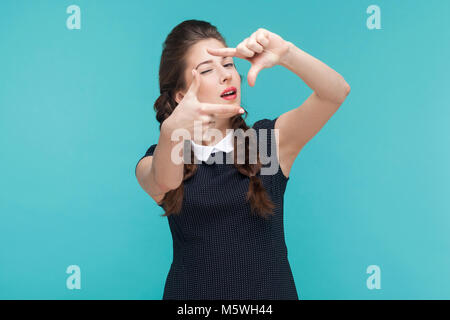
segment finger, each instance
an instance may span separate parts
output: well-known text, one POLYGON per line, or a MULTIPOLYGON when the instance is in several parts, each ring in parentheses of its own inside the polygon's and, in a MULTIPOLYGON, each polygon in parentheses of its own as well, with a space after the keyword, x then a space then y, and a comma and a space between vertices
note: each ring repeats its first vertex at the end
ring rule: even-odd
POLYGON ((260 53, 264 51, 264 50, 263 46, 256 41, 256 35, 252 35, 248 41, 247 43, 247 47, 251 50, 257 53, 260 53))
POLYGON ((253 64, 250 69, 247 75, 247 78, 249 85, 253 87, 255 84, 258 73, 264 68, 262 65, 258 64, 253 64))
POLYGON ((213 119, 214 118, 210 115, 201 114, 199 117, 199 120, 203 123, 201 124, 206 124, 212 121, 213 119))
POLYGON ((246 39, 238 45, 236 49, 239 54, 240 54, 246 58, 250 58, 254 56, 255 52, 251 50, 247 47, 248 38, 246 39))
POLYGON ((234 56, 239 57, 235 54, 237 54, 237 52, 236 48, 207 48, 208 53, 209 53, 216 56, 234 56))
POLYGON ((200 108, 199 109, 200 113, 203 114, 215 114, 218 116, 225 114, 242 114, 241 109, 243 110, 240 106, 232 105, 215 104, 209 103, 202 103, 200 108))
POLYGON ((241 59, 245 59, 249 58, 247 56, 240 53, 237 49, 238 48, 207 48, 207 50, 210 54, 219 56, 232 57, 236 57, 241 59))
POLYGON ((235 113, 231 112, 233 113, 229 113, 217 114, 215 117, 215 118, 224 119, 230 118, 239 114, 240 115, 244 113, 235 113))
POLYGON ((265 33, 261 30, 259 30, 256 34, 256 38, 257 42, 261 44, 264 47, 268 46, 269 42, 269 40, 265 35, 265 33))
POLYGON ((188 90, 187 93, 191 94, 196 95, 200 86, 200 78, 198 75, 198 74, 197 70, 193 69, 192 72, 193 78, 188 90))

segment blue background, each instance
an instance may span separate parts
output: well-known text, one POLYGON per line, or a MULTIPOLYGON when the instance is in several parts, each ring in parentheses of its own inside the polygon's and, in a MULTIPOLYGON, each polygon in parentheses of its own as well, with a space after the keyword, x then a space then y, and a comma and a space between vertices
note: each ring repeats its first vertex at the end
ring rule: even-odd
MULTIPOLYGON (((326 125, 302 150, 292 168, 285 196, 285 232, 289 258, 300 299, 450 299, 450 198, 449 62, 450 52, 449 1, 229 1, 225 3, 218 1, 3 1, 0 7, 0 299, 161 299, 165 280, 172 260, 172 241, 167 219, 159 216, 164 212, 140 187, 134 175, 135 164, 151 144, 157 143, 160 134, 152 105, 159 94, 158 70, 163 41, 172 28, 185 19, 206 20, 217 26, 230 46, 235 46, 260 27, 274 32, 325 63, 342 75, 352 88, 349 97, 326 125), (372 4, 380 6, 382 30, 368 30, 366 8, 372 4), (81 8, 81 30, 68 30, 66 8, 74 3, 81 8), (66 267, 77 264, 81 269, 81 290, 68 290, 66 267), (368 290, 366 267, 377 264, 381 270, 381 290, 368 290)), ((274 118, 300 105, 312 92, 300 78, 280 65, 260 72, 253 89, 244 78, 242 103, 249 112, 247 124, 263 118, 274 118)), ((250 63, 236 60, 239 73, 246 76, 250 63)))

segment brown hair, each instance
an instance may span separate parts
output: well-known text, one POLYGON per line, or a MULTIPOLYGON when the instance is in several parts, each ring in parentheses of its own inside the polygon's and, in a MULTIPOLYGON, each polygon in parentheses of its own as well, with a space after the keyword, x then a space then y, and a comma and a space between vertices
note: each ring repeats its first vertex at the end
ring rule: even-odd
MULTIPOLYGON (((216 27, 205 21, 193 20, 186 20, 174 27, 164 42, 159 71, 159 82, 161 95, 157 99, 154 104, 154 108, 156 112, 156 118, 160 125, 160 130, 164 120, 170 116, 178 104, 173 97, 175 92, 179 90, 184 90, 187 86, 184 75, 184 71, 186 67, 185 55, 189 48, 201 40, 212 38, 216 39, 223 43, 225 47, 228 47, 225 40, 219 32, 216 27)), ((240 173, 250 178, 249 187, 246 199, 250 202, 252 213, 256 212, 260 216, 267 219, 269 215, 273 215, 273 211, 274 205, 263 186, 261 180, 255 175, 260 171, 261 165, 258 153, 256 164, 249 164, 248 158, 249 144, 245 138, 245 164, 237 164, 236 157, 236 152, 234 152, 234 165, 240 173)), ((165 212, 162 216, 168 216, 172 214, 179 214, 181 210, 184 191, 184 186, 183 182, 191 177, 195 174, 198 165, 193 162, 194 153, 191 148, 191 160, 190 164, 186 163, 184 165, 183 181, 179 187, 166 193, 161 202, 165 212)), ((240 114, 231 117, 230 122, 233 130, 240 129, 245 131, 249 128, 240 114)), ((236 151, 236 141, 234 138, 234 146, 236 151)), ((247 111, 245 111, 245 118, 247 115, 247 111)))

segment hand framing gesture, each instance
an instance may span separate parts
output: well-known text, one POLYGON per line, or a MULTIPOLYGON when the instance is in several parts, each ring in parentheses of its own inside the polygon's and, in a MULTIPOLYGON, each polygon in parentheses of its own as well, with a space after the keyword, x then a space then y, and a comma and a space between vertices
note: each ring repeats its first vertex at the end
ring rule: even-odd
POLYGON ((280 36, 265 29, 260 28, 249 37, 245 39, 235 48, 207 48, 208 53, 218 56, 231 56, 245 59, 251 63, 251 67, 247 75, 247 79, 250 86, 254 86, 259 71, 265 68, 269 68, 280 63, 281 58, 288 52, 289 48, 290 42, 284 40, 280 36))
POLYGON ((220 104, 200 102, 197 97, 197 93, 200 86, 200 79, 197 72, 194 68, 192 71, 193 79, 185 95, 178 105, 167 119, 169 124, 170 128, 174 129, 183 128, 189 131, 193 137, 194 131, 194 126, 196 121, 201 121, 203 135, 209 128, 210 123, 213 119, 212 114, 217 118, 229 118, 237 114, 241 114, 246 111, 239 106, 228 104, 220 104))

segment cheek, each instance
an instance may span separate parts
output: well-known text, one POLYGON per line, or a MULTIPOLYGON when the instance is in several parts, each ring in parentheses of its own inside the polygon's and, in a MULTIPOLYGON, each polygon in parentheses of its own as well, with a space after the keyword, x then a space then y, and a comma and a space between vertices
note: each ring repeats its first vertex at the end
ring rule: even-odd
POLYGON ((218 91, 217 86, 212 85, 209 81, 202 81, 198 92, 198 95, 203 97, 207 99, 209 98, 210 99, 215 97, 216 95, 217 89, 218 91))

